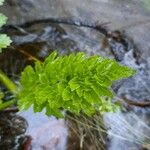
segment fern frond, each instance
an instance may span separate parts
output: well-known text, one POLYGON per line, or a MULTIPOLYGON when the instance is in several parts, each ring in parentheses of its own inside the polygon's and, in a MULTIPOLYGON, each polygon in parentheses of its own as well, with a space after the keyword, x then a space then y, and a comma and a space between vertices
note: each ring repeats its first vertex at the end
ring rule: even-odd
POLYGON ((21 84, 22 88, 19 94, 19 103, 20 109, 28 109, 32 104, 35 108, 35 111, 40 112, 44 107, 49 115, 61 116, 61 110, 63 109, 68 110, 76 114, 80 114, 80 111, 84 111, 88 115, 92 115, 95 111, 99 110, 103 112, 110 111, 114 111, 117 107, 115 104, 111 103, 111 98, 112 100, 114 94, 110 88, 113 82, 120 79, 129 77, 135 73, 135 71, 128 67, 120 65, 114 60, 104 58, 98 55, 88 57, 83 53, 71 54, 67 56, 58 56, 56 52, 53 52, 45 61, 43 64, 36 62, 35 67, 27 66, 22 73, 21 78, 21 84))

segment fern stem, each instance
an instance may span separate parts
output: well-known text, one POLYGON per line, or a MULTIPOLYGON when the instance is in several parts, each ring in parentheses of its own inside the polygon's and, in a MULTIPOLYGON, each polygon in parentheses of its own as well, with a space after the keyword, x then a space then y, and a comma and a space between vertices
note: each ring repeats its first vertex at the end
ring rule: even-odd
POLYGON ((12 105, 16 102, 16 99, 13 99, 7 102, 3 102, 5 103, 0 104, 0 110, 5 110, 3 109, 7 108, 12 105))
POLYGON ((13 93, 12 94, 16 95, 17 89, 17 87, 14 82, 13 83, 1 69, 0 72, 0 82, 4 84, 8 90, 9 90, 13 93))

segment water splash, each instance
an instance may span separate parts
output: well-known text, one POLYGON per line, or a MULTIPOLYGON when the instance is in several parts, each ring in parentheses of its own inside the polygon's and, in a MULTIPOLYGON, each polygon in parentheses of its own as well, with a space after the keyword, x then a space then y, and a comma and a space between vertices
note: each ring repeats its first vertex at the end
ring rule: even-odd
POLYGON ((67 137, 67 128, 64 120, 63 119, 59 119, 59 120, 54 117, 50 117, 46 116, 44 111, 39 113, 35 113, 34 114, 33 109, 32 106, 29 110, 22 112, 19 113, 19 116, 20 115, 26 119, 29 125, 26 134, 30 135, 32 137, 32 141, 31 146, 32 146, 32 150, 62 150, 66 149, 67 137))

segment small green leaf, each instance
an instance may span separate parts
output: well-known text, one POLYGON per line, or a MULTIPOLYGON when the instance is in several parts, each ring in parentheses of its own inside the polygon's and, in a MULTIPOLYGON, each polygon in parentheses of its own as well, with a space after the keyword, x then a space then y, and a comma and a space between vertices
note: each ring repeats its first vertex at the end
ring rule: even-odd
POLYGON ((74 79, 70 80, 68 84, 70 85, 71 91, 73 91, 79 88, 80 86, 80 84, 77 78, 72 78, 74 79))
POLYGON ((84 94, 84 98, 87 102, 92 103, 96 103, 100 101, 100 99, 98 95, 91 89, 90 91, 85 91, 84 94))
POLYGON ((0 51, 1 53, 3 48, 7 48, 7 46, 9 46, 12 41, 10 39, 7 35, 3 34, 1 34, 0 37, 0 51))
POLYGON ((66 87, 65 83, 61 82, 59 82, 57 86, 58 86, 57 89, 58 87, 58 91, 61 95, 62 93, 66 87))
POLYGON ((47 116, 52 115, 58 118, 63 118, 64 116, 61 112, 61 111, 57 109, 54 109, 50 108, 47 104, 46 109, 46 114, 49 115, 47 116))
POLYGON ((111 68, 114 63, 114 61, 109 59, 102 59, 102 61, 100 61, 100 65, 98 65, 97 69, 97 73, 101 75, 106 75, 109 71, 110 69, 111 71, 111 68))
POLYGON ((35 63, 35 71, 38 73, 43 73, 43 66, 42 65, 44 64, 40 64, 42 63, 38 61, 36 62, 35 63))
POLYGON ((85 54, 82 52, 80 52, 76 54, 75 60, 76 62, 80 61, 81 62, 85 60, 85 54))
POLYGON ((99 95, 102 96, 107 96, 113 98, 113 93, 107 88, 99 85, 98 87, 95 83, 95 85, 92 85, 93 90, 99 95))
POLYGON ((82 97, 83 95, 83 88, 81 87, 77 89, 76 90, 76 91, 79 97, 82 97))
POLYGON ((5 0, 0 0, 0 6, 3 5, 4 1, 5 0))
POLYGON ((1 27, 6 23, 7 19, 8 18, 4 15, 0 13, 0 27, 1 27))
POLYGON ((37 77, 37 76, 34 71, 32 67, 30 66, 28 66, 26 67, 24 72, 22 72, 21 76, 22 76, 21 80, 21 84, 24 85, 23 88, 28 88, 33 87, 36 83, 37 79, 36 81, 37 77))
POLYGON ((72 100, 71 99, 72 95, 71 91, 69 87, 66 87, 63 92, 62 95, 64 101, 72 100))
POLYGON ((102 75, 97 76, 97 74, 93 76, 92 80, 98 81, 97 82, 101 85, 107 87, 112 85, 112 81, 106 76, 100 76, 102 75))
POLYGON ((92 88, 95 92, 96 93, 98 94, 96 95, 103 96, 107 96, 112 98, 113 96, 112 92, 106 87, 101 85, 102 84, 100 84, 95 80, 91 80, 88 78, 86 78, 85 81, 86 84, 92 87, 92 88))
POLYGON ((40 105, 47 101, 48 100, 48 96, 52 94, 48 94, 52 92, 52 90, 51 92, 49 86, 44 85, 46 84, 40 84, 42 85, 37 85, 35 89, 36 96, 35 94, 36 103, 39 105, 40 105))
POLYGON ((95 108, 91 106, 91 104, 85 101, 82 105, 82 109, 86 115, 90 116, 94 114, 95 112, 95 108))
POLYGON ((52 52, 50 56, 47 58, 46 59, 44 63, 44 65, 48 64, 49 62, 53 62, 55 59, 57 55, 58 54, 54 51, 55 52, 52 52))
MULTIPOLYGON (((25 97, 25 99, 20 99, 20 100, 18 104, 20 112, 21 111, 26 110, 30 107, 31 107, 32 103, 32 101, 28 101, 25 97)), ((32 97, 27 97, 30 98, 32 97)))
POLYGON ((0 92, 0 101, 3 97, 4 99, 4 94, 1 90, 0 92))
POLYGON ((111 70, 111 72, 110 70, 107 74, 107 77, 112 80, 112 81, 121 79, 122 78, 127 78, 131 76, 136 73, 136 71, 126 66, 122 66, 118 64, 117 64, 113 66, 111 70))

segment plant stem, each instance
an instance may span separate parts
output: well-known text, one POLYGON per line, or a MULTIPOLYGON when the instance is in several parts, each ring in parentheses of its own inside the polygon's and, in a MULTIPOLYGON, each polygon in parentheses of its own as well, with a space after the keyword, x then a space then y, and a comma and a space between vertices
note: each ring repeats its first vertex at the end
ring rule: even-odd
POLYGON ((12 92, 12 94, 16 95, 17 91, 17 87, 14 82, 13 82, 9 79, 5 73, 2 73, 4 72, 0 70, 0 82, 2 82, 6 87, 6 88, 12 92))
POLYGON ((0 104, 0 110, 5 110, 3 109, 7 108, 16 102, 16 99, 13 99, 7 102, 3 102, 5 103, 0 104))

